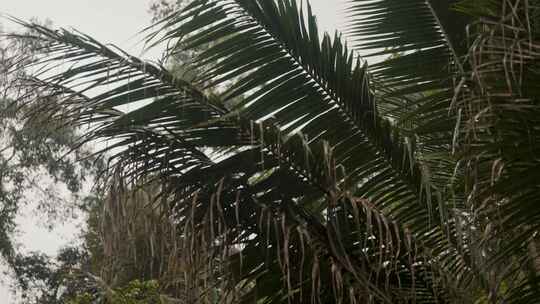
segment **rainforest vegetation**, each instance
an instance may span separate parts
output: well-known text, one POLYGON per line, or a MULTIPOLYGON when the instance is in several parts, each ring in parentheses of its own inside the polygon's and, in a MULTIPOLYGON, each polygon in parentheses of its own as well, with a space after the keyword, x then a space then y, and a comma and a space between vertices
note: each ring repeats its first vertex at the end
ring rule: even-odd
MULTIPOLYGON (((540 0, 330 0, 343 7, 344 33, 321 31, 308 0, 185 0, 172 3, 163 0, 152 7, 154 24, 140 33, 147 49, 164 48, 163 61, 147 61, 78 31, 12 18, 6 21, 23 25, 24 33, 8 33, 3 37, 2 76, 5 93, 0 104, 0 133, 6 146, 0 150, 0 251, 26 303, 44 304, 231 303, 501 303, 540 303, 540 0), (86 216, 82 245, 63 249, 54 259, 36 253, 23 256, 12 246, 13 216, 24 202, 26 189, 36 189, 27 172, 39 171, 72 195, 77 209, 86 216), (92 196, 78 193, 87 184, 92 183, 92 196)), ((62 217, 64 202, 45 190, 38 205, 54 217, 62 217)))

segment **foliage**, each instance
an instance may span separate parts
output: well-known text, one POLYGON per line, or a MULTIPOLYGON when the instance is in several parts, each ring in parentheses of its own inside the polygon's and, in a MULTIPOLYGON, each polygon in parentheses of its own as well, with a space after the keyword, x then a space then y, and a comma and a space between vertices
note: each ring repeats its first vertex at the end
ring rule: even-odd
MULTIPOLYGON (((101 278, 111 287, 124 286, 134 280, 155 280, 159 285, 160 292, 176 298, 184 298, 191 292, 199 287, 196 282, 186 282, 183 276, 183 270, 184 264, 180 262, 180 251, 185 249, 185 245, 182 239, 178 234, 179 229, 170 219, 174 212, 165 205, 153 205, 154 197, 158 194, 159 186, 151 184, 129 189, 119 181, 116 185, 110 188, 107 199, 92 210, 86 239, 88 244, 93 244, 90 251, 95 267, 94 273, 99 273, 101 278)), ((205 264, 199 264, 198 269, 204 269, 205 264)))
POLYGON ((113 288, 98 277, 92 274, 91 253, 72 247, 61 249, 55 259, 37 252, 24 255, 18 255, 13 264, 13 268, 16 274, 17 284, 22 304, 88 304, 92 303, 113 304, 146 304, 171 303, 165 301, 170 298, 161 296, 158 282, 153 280, 141 281, 136 279, 118 284, 113 288))
POLYGON ((112 304, 159 304, 163 302, 159 293, 158 292, 158 283, 155 281, 150 281, 140 282, 138 279, 130 282, 125 287, 116 289, 110 291, 109 299, 102 302, 96 302, 95 294, 87 292, 80 294, 73 298, 68 300, 65 304, 91 304, 95 303, 112 304))
MULTIPOLYGON (((188 50, 180 51, 176 51, 169 54, 164 58, 171 73, 186 80, 190 80, 196 77, 200 69, 189 69, 192 64, 192 60, 195 56, 208 48, 208 45, 200 45, 202 46, 188 50)), ((152 2, 150 9, 153 23, 157 22, 174 12, 186 6, 190 2, 187 0, 161 0, 152 2)))
MULTIPOLYGON (((94 195, 88 195, 88 185, 99 170, 100 162, 91 155, 91 150, 78 142, 80 133, 61 120, 50 121, 46 113, 26 102, 27 100, 45 98, 25 89, 20 82, 29 76, 21 69, 32 62, 34 53, 41 45, 34 40, 18 39, 0 41, 0 126, 0 256, 9 268, 8 272, 13 275, 14 289, 29 301, 38 301, 52 303, 61 285, 61 274, 68 265, 68 252, 75 253, 67 249, 55 260, 37 252, 22 254, 16 244, 15 232, 17 228, 15 220, 22 210, 32 210, 44 226, 51 228, 57 223, 78 216, 80 209, 87 208, 94 195)), ((48 22, 43 26, 51 26, 48 22)))
MULTIPOLYGON (((344 43, 340 35, 321 34, 309 5, 290 0, 195 0, 157 23, 148 34, 148 45, 170 44, 169 54, 194 51, 203 46, 210 46, 201 52, 193 52, 196 78, 185 80, 161 66, 139 59, 82 34, 62 29, 54 31, 38 25, 22 22, 40 35, 31 37, 46 44, 35 65, 43 69, 26 85, 50 98, 37 102, 54 119, 67 119, 73 126, 90 125, 84 141, 104 140, 110 143, 103 152, 111 153, 105 178, 114 195, 109 212, 113 219, 137 218, 124 210, 139 200, 126 200, 140 188, 149 190, 147 219, 166 212, 161 222, 147 221, 148 227, 140 231, 141 222, 121 223, 117 230, 126 229, 126 234, 168 227, 173 237, 162 245, 179 244, 172 261, 182 264, 183 280, 197 287, 185 302, 215 303, 216 299, 206 296, 218 290, 216 302, 275 303, 472 303, 485 300, 494 303, 530 303, 539 300, 537 261, 537 161, 536 50, 538 14, 536 1, 439 1, 349 0, 350 34, 354 52, 344 43), (369 67, 357 55, 359 51, 370 57, 398 51, 398 55, 369 67)), ((150 240, 150 252, 157 252, 150 240)))
POLYGON ((149 10, 152 16, 152 22, 156 22, 164 18, 180 8, 186 3, 186 0, 156 0, 151 3, 149 10))
POLYGON ((80 279, 80 274, 86 266, 88 257, 85 253, 73 247, 68 247, 59 251, 58 256, 54 258, 49 257, 39 252, 35 252, 23 255, 18 253, 11 265, 15 274, 15 281, 13 284, 17 287, 17 291, 22 303, 33 304, 58 304, 65 303, 66 300, 78 293, 85 290, 85 281, 80 279))
POLYGON ((487 3, 484 7, 470 10, 472 2, 464 1, 459 8, 473 14, 479 21, 471 27, 469 48, 465 63, 465 72, 456 88, 455 105, 459 112, 458 131, 455 138, 454 147, 460 156, 460 163, 466 175, 467 206, 475 212, 470 215, 478 230, 470 233, 470 238, 477 244, 475 261, 484 272, 486 283, 489 288, 488 300, 492 302, 529 303, 540 301, 540 295, 537 283, 540 276, 538 249, 539 210, 538 205, 538 186, 539 150, 535 147, 540 135, 538 128, 538 95, 537 84, 540 76, 537 49, 540 35, 538 1, 487 3))

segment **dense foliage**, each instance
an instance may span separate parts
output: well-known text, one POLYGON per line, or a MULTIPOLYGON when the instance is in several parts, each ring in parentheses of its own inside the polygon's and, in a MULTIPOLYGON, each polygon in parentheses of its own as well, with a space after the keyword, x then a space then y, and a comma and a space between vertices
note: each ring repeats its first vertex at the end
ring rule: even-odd
MULTIPOLYGON (((83 187, 99 169, 99 164, 91 155, 87 147, 81 147, 78 141, 79 135, 76 130, 61 120, 50 121, 46 111, 39 115, 35 106, 24 101, 41 97, 21 85, 21 80, 28 76, 24 68, 33 61, 34 51, 40 47, 39 42, 29 39, 6 40, 2 39, 0 43, 0 255, 2 260, 14 268, 23 259, 18 252, 14 235, 16 228, 15 218, 24 210, 32 210, 43 226, 52 227, 55 223, 62 222, 77 215, 78 208, 86 208, 91 198, 83 187)), ((25 258, 37 260, 38 255, 31 255, 25 258)))
POLYGON ((87 304, 102 303, 125 304, 156 304, 167 303, 166 300, 162 300, 158 290, 158 284, 154 281, 141 282, 137 280, 133 280, 126 287, 109 290, 102 300, 97 297, 95 292, 87 292, 81 293, 70 299, 65 302, 67 304, 87 304))
POLYGON ((113 236, 131 236, 132 246, 112 246, 129 260, 144 254, 145 265, 160 265, 160 271, 141 269, 137 273, 153 273, 149 279, 160 279, 159 292, 168 293, 162 274, 170 274, 169 283, 180 278, 185 292, 176 296, 186 303, 533 303, 540 300, 537 233, 539 227, 538 182, 538 73, 539 3, 534 0, 476 1, 374 0, 348 0, 349 47, 340 36, 320 33, 309 4, 288 0, 192 0, 147 30, 149 47, 167 43, 169 56, 181 53, 195 56, 190 65, 198 72, 185 79, 157 64, 143 61, 85 35, 64 29, 53 30, 31 23, 22 23, 38 34, 23 36, 45 44, 34 64, 42 69, 25 85, 48 98, 28 101, 55 119, 88 128, 83 141, 109 141, 103 152, 110 156, 103 180, 110 197, 106 212, 113 236), (139 191, 147 195, 143 216, 125 211, 132 205, 140 206, 139 191), (369 66, 358 55, 368 57, 401 54, 369 66))

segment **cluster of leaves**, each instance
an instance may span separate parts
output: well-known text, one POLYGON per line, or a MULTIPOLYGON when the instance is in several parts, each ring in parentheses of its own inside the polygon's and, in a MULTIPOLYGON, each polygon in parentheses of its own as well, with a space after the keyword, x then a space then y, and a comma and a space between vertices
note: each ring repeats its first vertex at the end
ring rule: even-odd
POLYGON ((30 304, 89 304, 93 303, 106 304, 152 304, 171 303, 169 298, 161 295, 159 283, 154 280, 140 281, 136 279, 117 283, 114 287, 110 285, 101 278, 93 274, 98 272, 92 262, 92 253, 73 247, 61 249, 55 259, 37 252, 24 255, 18 255, 12 265, 15 274, 17 290, 21 303, 30 304))
POLYGON ((96 294, 94 293, 86 292, 79 294, 63 303, 68 304, 93 304, 97 303, 110 304, 158 304, 165 303, 158 291, 160 287, 156 281, 143 281, 135 280, 128 283, 125 287, 121 288, 111 289, 107 291, 107 296, 100 300, 96 298, 96 294))
POLYGON ((22 303, 35 304, 63 304, 66 300, 75 295, 86 287, 86 280, 82 279, 81 274, 87 270, 87 264, 88 256, 85 252, 73 247, 68 247, 59 251, 57 257, 53 258, 38 252, 34 252, 24 255, 18 254, 13 260, 11 266, 14 273, 15 282, 13 283, 17 288, 17 293, 22 303))
POLYGON ((152 22, 156 22, 168 16, 181 7, 182 7, 186 0, 156 0, 151 3, 149 10, 152 16, 152 22))

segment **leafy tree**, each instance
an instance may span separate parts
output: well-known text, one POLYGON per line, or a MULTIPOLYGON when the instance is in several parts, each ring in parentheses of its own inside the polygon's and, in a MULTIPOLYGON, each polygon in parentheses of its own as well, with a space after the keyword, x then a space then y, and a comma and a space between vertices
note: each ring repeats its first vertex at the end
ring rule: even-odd
POLYGON ((159 282, 153 280, 141 281, 135 279, 114 287, 108 284, 99 277, 93 274, 91 261, 89 253, 73 247, 68 247, 61 250, 56 258, 52 258, 37 252, 25 255, 20 255, 16 257, 13 267, 16 273, 17 283, 21 291, 19 303, 30 304, 89 304, 93 303, 104 304, 150 304, 175 303, 173 299, 160 294, 159 282))
POLYGON ((122 304, 163 303, 158 290, 159 284, 155 281, 144 281, 134 280, 127 283, 122 287, 112 288, 99 278, 84 270, 89 266, 80 263, 88 263, 88 256, 73 248, 62 249, 54 262, 48 257, 38 253, 22 256, 17 260, 15 269, 18 273, 19 285, 24 286, 21 303, 44 304, 84 304, 97 303, 122 304))
MULTIPOLYGON (((50 269, 56 264, 51 258, 36 252, 23 255, 18 249, 14 235, 17 228, 15 220, 22 210, 32 209, 43 225, 51 228, 57 223, 78 215, 81 208, 86 209, 92 198, 85 190, 99 169, 100 162, 91 155, 91 150, 85 146, 81 146, 78 140, 81 133, 59 120, 51 121, 44 110, 32 105, 26 100, 46 98, 26 89, 20 84, 29 76, 21 69, 32 62, 35 50, 41 45, 33 39, 18 39, 0 42, 0 139, 0 258, 6 263, 13 278, 15 290, 27 299, 32 294, 40 294, 41 299, 50 296, 42 292, 51 292, 59 287, 57 272, 50 269), (41 292, 34 293, 40 287, 41 292)), ((43 26, 51 26, 48 22, 43 26)))
MULTIPOLYGON (((201 70, 194 79, 183 80, 161 66, 148 63, 81 34, 62 29, 55 31, 33 24, 25 25, 40 34, 39 40, 47 44, 38 61, 48 71, 35 75, 39 80, 28 85, 53 98, 39 102, 56 119, 68 117, 74 126, 91 123, 86 140, 110 140, 109 183, 121 180, 124 188, 133 189, 145 184, 158 186, 152 206, 173 211, 167 219, 177 226, 176 238, 186 244, 177 259, 185 262, 185 281, 205 280, 209 287, 200 291, 199 302, 210 301, 204 295, 219 289, 218 302, 297 303, 470 303, 485 301, 496 303, 530 303, 539 301, 536 240, 539 221, 536 136, 538 132, 536 95, 538 23, 537 1, 439 1, 349 0, 350 34, 354 52, 343 43, 340 35, 320 35, 310 6, 287 0, 196 0, 158 23, 148 37, 150 45, 167 42, 175 46, 169 52, 192 51, 205 44, 211 47, 195 56, 194 67, 201 70), (357 55, 382 56, 391 52, 402 54, 369 67, 357 55), (191 261, 214 256, 202 274, 191 261), (241 103, 228 102, 241 95, 241 103), (200 88, 214 88, 212 95, 200 88)), ((129 206, 120 199, 117 208, 129 206)))
POLYGON ((152 22, 156 22, 170 15, 175 11, 186 5, 185 4, 190 0, 158 0, 152 2, 150 6, 149 11, 152 16, 152 22))
POLYGON ((85 252, 73 247, 67 247, 60 250, 56 257, 52 258, 42 253, 34 252, 27 254, 19 254, 13 258, 12 267, 15 274, 15 283, 21 303, 36 304, 59 304, 63 303, 79 294, 88 290, 88 282, 83 273, 88 270, 88 256, 85 252))

